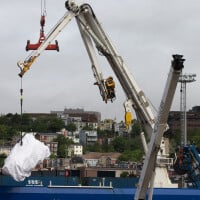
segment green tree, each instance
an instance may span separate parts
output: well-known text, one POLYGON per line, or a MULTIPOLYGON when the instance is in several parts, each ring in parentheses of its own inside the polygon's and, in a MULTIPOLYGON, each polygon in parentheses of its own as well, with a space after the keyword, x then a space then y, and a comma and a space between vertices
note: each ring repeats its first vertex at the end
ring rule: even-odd
POLYGON ((49 121, 49 125, 48 129, 52 132, 56 132, 61 130, 65 125, 63 120, 59 118, 53 117, 54 118, 50 118, 49 121))
POLYGON ((126 171, 125 171, 121 173, 120 176, 120 177, 125 178, 129 176, 129 173, 126 171))
POLYGON ((32 130, 35 132, 48 132, 48 124, 46 119, 42 118, 39 118, 35 120, 32 125, 32 130))
MULTIPOLYGON (((22 114, 24 115, 20 116, 20 120, 21 126, 20 128, 22 128, 22 131, 27 132, 28 132, 32 131, 32 127, 33 121, 28 114, 24 113, 26 114, 22 114)), ((16 118, 16 121, 19 121, 19 116, 16 116, 17 120, 16 118)))
POLYGON ((0 167, 3 167, 5 158, 7 157, 6 154, 2 153, 4 154, 0 154, 0 167))
POLYGON ((75 124, 74 123, 70 123, 66 126, 66 130, 67 130, 73 133, 74 132, 78 129, 77 128, 75 124))
POLYGON ((59 131, 64 127, 64 123, 63 120, 56 117, 39 117, 41 118, 37 118, 33 123, 32 126, 32 130, 38 132, 55 132, 59 131))
POLYGON ((23 114, 22 116, 16 113, 17 114, 13 114, 9 113, 8 114, 0 117, 0 124, 6 126, 8 131, 9 131, 9 136, 12 136, 16 134, 17 132, 22 131, 30 131, 32 123, 32 119, 30 118, 28 114, 23 114))
POLYGON ((85 130, 90 131, 94 129, 92 128, 94 127, 90 126, 87 125, 83 127, 82 130, 85 130))
POLYGON ((131 136, 134 137, 140 135, 140 134, 142 130, 141 131, 141 126, 137 120, 133 120, 133 123, 131 132, 131 136))
POLYGON ((113 146, 112 143, 110 144, 104 142, 101 146, 102 148, 102 152, 114 152, 115 151, 113 146))
POLYGON ((195 129, 190 129, 188 132, 188 140, 191 144, 195 144, 198 148, 199 150, 200 148, 200 135, 199 137, 200 133, 200 129, 198 128, 193 128, 195 129))
POLYGON ((0 139, 2 146, 4 143, 8 138, 6 137, 8 137, 7 132, 7 126, 3 125, 0 125, 0 139))
POLYGON ((50 159, 55 159, 57 156, 56 155, 52 153, 50 156, 50 159))
POLYGON ((112 144, 114 148, 114 150, 121 153, 124 152, 127 146, 127 141, 124 137, 120 136, 116 138, 112 141, 112 144))
POLYGON ((85 151, 94 152, 102 152, 102 146, 100 144, 96 143, 92 145, 88 145, 86 146, 84 151, 87 152, 85 151))
POLYGON ((57 156, 60 158, 66 158, 67 156, 67 150, 69 145, 73 143, 72 141, 67 138, 66 138, 62 135, 60 134, 55 140, 57 143, 58 141, 58 147, 57 156))
POLYGON ((120 161, 128 161, 126 162, 132 161, 136 162, 141 161, 142 157, 143 154, 141 149, 136 149, 131 151, 129 150, 128 150, 122 153, 118 159, 120 161))

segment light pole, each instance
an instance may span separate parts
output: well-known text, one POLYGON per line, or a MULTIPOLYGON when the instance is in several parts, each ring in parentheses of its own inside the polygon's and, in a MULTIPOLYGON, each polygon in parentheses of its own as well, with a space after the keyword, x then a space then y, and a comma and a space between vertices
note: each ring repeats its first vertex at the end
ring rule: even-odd
POLYGON ((181 74, 179 78, 179 82, 181 83, 180 96, 180 105, 181 119, 181 144, 183 145, 187 145, 187 120, 186 103, 186 84, 189 83, 196 81, 195 79, 196 75, 197 74, 181 74))
MULTIPOLYGON (((181 145, 187 145, 187 119, 186 102, 186 84, 189 83, 194 82, 195 80, 196 74, 182 74, 182 72, 179 78, 179 82, 181 83, 180 96, 180 113, 181 131, 181 145)), ((184 175, 182 175, 182 177, 181 181, 182 187, 186 187, 184 180, 184 175)))

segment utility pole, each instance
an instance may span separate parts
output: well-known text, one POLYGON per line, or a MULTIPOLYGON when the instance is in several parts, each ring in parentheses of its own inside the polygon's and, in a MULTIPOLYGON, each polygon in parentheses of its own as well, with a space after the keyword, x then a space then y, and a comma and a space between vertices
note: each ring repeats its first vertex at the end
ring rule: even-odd
POLYGON ((183 145, 187 145, 187 119, 186 102, 186 84, 189 83, 196 81, 195 79, 196 75, 197 74, 181 74, 179 78, 179 82, 181 83, 180 96, 180 103, 181 123, 181 144, 183 145))

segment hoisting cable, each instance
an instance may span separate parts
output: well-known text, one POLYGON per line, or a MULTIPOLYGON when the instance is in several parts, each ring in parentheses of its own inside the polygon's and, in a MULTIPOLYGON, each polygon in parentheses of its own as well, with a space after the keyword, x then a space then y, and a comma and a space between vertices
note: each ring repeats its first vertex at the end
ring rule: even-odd
POLYGON ((23 119, 22 121, 23 115, 23 110, 22 112, 23 108, 23 93, 22 82, 22 78, 21 76, 21 81, 20 96, 20 115, 21 119, 20 124, 20 145, 22 145, 23 144, 22 139, 23 138, 22 131, 22 123, 23 119))
POLYGON ((46 8, 46 1, 45 0, 41 0, 41 16, 46 16, 47 15, 46 8))
POLYGON ((46 1, 45 0, 41 0, 41 17, 40 21, 41 29, 41 34, 43 34, 39 36, 43 38, 41 39, 45 39, 44 32, 45 20, 46 14, 47 16, 46 7, 46 1))

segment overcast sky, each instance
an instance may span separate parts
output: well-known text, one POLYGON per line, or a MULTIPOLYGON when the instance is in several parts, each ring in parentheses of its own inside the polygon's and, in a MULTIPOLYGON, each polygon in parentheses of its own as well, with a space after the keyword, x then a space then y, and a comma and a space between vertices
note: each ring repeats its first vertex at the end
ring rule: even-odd
MULTIPOLYGON (((91 5, 98 19, 119 53, 134 76, 138 84, 155 107, 158 108, 160 103, 172 59, 172 54, 182 54, 186 60, 185 63, 184 73, 195 73, 197 81, 187 85, 187 108, 189 109, 193 106, 200 105, 200 62, 200 0, 169 0, 165 1, 157 0, 126 0, 122 1, 112 0, 91 0, 85 2, 91 5)), ((53 110, 64 110, 64 108, 81 108, 92 111, 98 111, 102 113, 102 118, 110 118, 119 120, 123 119, 124 114, 123 103, 126 98, 118 81, 116 79, 116 91, 117 99, 112 103, 105 104, 102 100, 97 87, 92 84, 95 82, 93 75, 90 62, 74 19, 69 24, 57 37, 60 48, 60 52, 54 51, 45 51, 32 66, 30 70, 24 75, 23 82, 24 95, 23 108, 23 112, 34 112, 39 113, 44 112, 48 113, 53 110)), ((40 28, 41 0, 19 0, 15 1, 1 0, 0 13, 1 34, 0 79, 1 80, 0 89, 1 98, 0 109, 0 114, 13 113, 20 113, 20 78, 18 77, 19 69, 17 66, 17 62, 26 58, 30 53, 25 51, 26 41, 30 40, 32 44, 38 41, 40 28)), ((65 0, 46 0, 46 9, 47 13, 46 20, 45 33, 47 34, 51 29, 64 14, 66 11, 64 4, 65 0)), ((180 110, 180 83, 178 86, 171 110, 180 110)), ((101 69, 105 78, 111 75, 115 78, 114 74, 107 63, 103 62, 101 69)))

